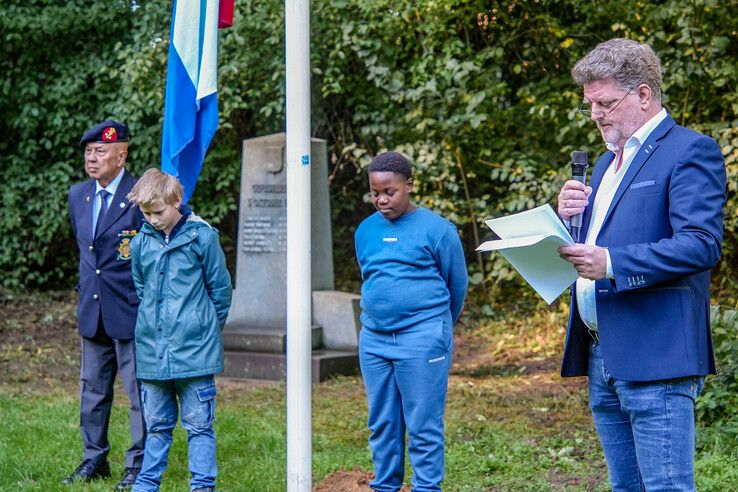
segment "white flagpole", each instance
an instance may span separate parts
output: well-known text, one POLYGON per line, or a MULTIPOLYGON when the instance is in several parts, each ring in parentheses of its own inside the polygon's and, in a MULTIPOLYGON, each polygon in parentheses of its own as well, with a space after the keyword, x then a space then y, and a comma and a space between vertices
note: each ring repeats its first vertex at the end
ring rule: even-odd
POLYGON ((311 451, 311 266, 311 190, 310 69, 309 0, 285 0, 286 76, 286 155, 287 177, 287 372, 286 384, 287 394, 287 492, 310 492, 312 488, 311 451))

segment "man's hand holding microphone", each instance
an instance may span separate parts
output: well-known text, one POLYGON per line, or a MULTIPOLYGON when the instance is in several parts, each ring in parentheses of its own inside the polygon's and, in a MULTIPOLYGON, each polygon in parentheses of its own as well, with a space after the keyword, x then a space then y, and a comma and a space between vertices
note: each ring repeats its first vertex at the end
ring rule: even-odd
POLYGON ((575 150, 572 154, 572 179, 565 182, 558 196, 558 214, 563 219, 569 221, 573 239, 577 244, 570 246, 561 246, 558 251, 561 257, 572 264, 582 278, 594 280, 605 278, 607 271, 607 255, 605 249, 595 245, 580 244, 580 240, 585 241, 578 236, 582 222, 582 215, 589 202, 589 198, 592 192, 592 188, 586 185, 587 153, 575 150))

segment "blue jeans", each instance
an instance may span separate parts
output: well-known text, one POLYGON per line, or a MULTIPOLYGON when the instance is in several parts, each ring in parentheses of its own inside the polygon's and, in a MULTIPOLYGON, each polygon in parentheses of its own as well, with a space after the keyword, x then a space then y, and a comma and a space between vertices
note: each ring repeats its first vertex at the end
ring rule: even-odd
POLYGON ((703 388, 704 377, 690 377, 650 382, 632 382, 614 379, 609 373, 603 359, 600 344, 593 343, 590 350, 589 373, 589 401, 594 421, 607 462, 612 490, 616 492, 623 491, 695 491, 694 474, 695 427, 694 420, 694 403, 703 388))
POLYGON ((445 469, 444 444, 444 424, 445 402, 453 345, 452 327, 447 320, 439 318, 393 333, 384 333, 363 328, 360 333, 359 348, 360 364, 369 406, 368 425, 371 432, 369 443, 372 450, 375 477, 369 487, 378 492, 400 491, 404 476, 405 432, 408 436, 408 453, 413 470, 412 491, 440 491, 445 469))
POLYGON ((167 466, 168 453, 172 442, 172 433, 178 419, 178 399, 182 425, 188 436, 188 452, 191 489, 214 487, 217 474, 216 451, 216 441, 213 425, 214 419, 216 390, 213 375, 193 378, 159 381, 147 380, 141 381, 141 400, 147 432, 142 468, 136 480, 133 492, 154 492, 159 490, 162 475, 167 466))

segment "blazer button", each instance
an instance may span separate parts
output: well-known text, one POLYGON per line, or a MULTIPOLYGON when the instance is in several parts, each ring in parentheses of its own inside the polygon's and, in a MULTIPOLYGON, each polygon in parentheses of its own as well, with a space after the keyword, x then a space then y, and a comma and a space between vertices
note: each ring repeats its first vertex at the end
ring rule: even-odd
POLYGON ((95 271, 96 275, 100 275, 101 273, 100 269, 96 269, 95 271))
POLYGON ((94 247, 93 245, 89 245, 88 248, 89 251, 92 252, 94 251, 94 247))
POLYGON ((94 294, 93 297, 94 300, 98 300, 99 298, 98 294, 94 294))

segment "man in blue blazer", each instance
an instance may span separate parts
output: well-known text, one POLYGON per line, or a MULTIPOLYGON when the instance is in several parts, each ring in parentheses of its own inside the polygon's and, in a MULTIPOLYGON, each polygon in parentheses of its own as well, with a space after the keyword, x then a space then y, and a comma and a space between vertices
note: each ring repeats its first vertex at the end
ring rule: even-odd
POLYGON ((128 126, 113 120, 107 120, 85 131, 80 143, 85 149, 85 170, 90 179, 71 187, 68 198, 69 214, 73 231, 80 251, 78 294, 78 326, 81 337, 81 358, 80 425, 84 451, 82 464, 62 482, 66 484, 108 477, 111 472, 107 458, 110 448, 107 434, 112 403, 115 376, 119 372, 130 401, 129 419, 132 444, 126 453, 125 471, 115 490, 127 490, 133 485, 143 459, 144 431, 139 395, 139 388, 135 373, 134 330, 139 300, 132 279, 129 242, 141 227, 142 215, 138 207, 131 205, 126 197, 137 179, 124 169, 128 153, 128 126))
POLYGON ((661 105, 660 89, 662 81, 660 61, 650 46, 625 39, 613 39, 597 46, 571 69, 575 82, 584 88, 583 112, 595 122, 608 149, 595 163, 589 188, 574 180, 566 182, 558 197, 558 214, 565 220, 582 212, 582 244, 560 248, 560 255, 575 266, 580 276, 574 287, 561 376, 589 376, 590 407, 608 465, 612 488, 616 491, 664 490, 694 490, 694 402, 701 391, 705 375, 715 372, 709 317, 710 271, 721 255, 723 210, 727 174, 720 148, 713 139, 678 125, 661 105))

